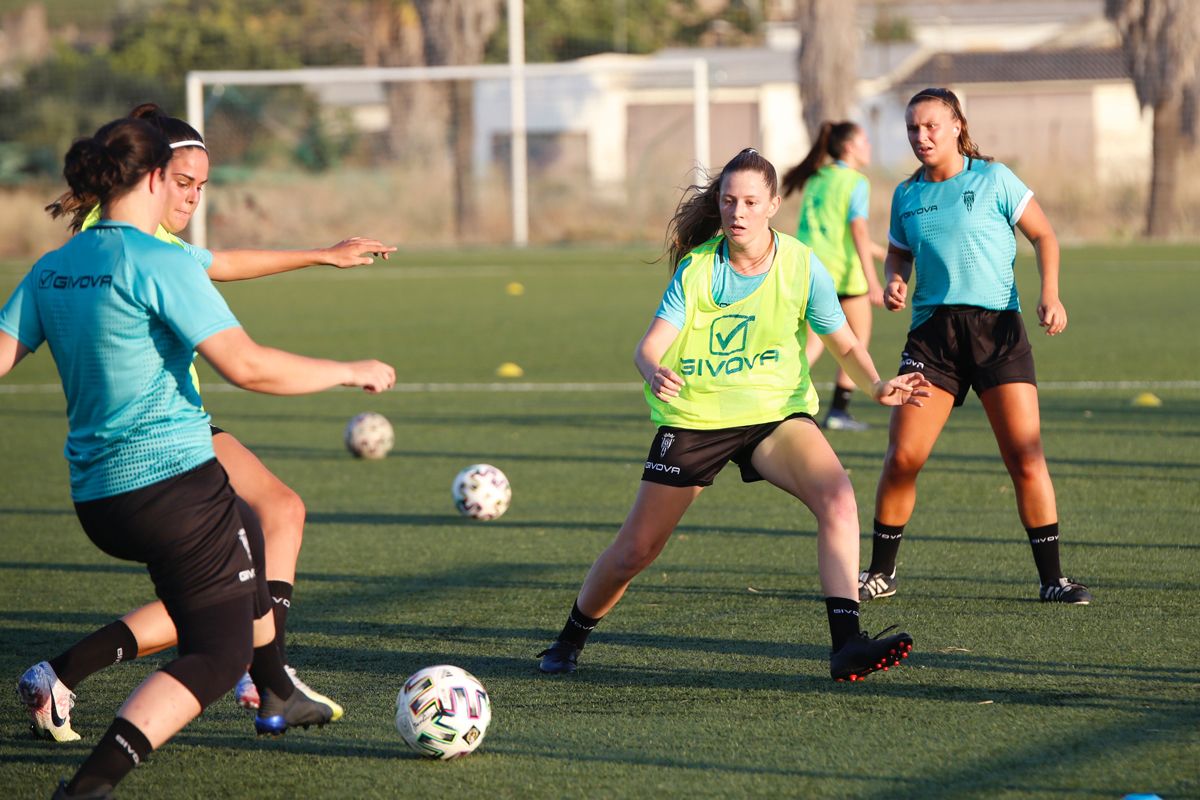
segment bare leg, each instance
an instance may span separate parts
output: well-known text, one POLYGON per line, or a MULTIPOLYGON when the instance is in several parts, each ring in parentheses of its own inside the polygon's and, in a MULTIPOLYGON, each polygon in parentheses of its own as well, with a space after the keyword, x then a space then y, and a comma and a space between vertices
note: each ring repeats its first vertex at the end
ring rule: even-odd
POLYGON ((1013 482, 1020 519, 1025 527, 1030 528, 1044 526, 1058 521, 1055 493, 1046 462, 1040 435, 1040 418, 1036 386, 1028 383, 1009 383, 982 392, 981 399, 998 443, 1003 460, 1013 482))
POLYGON ((633 578, 653 562, 659 554, 684 513, 701 491, 703 487, 674 487, 642 481, 633 506, 615 539, 598 557, 591 568, 580 591, 577 603, 581 611, 591 617, 600 618, 607 614, 620 600, 633 578))
POLYGON ((796 497, 810 509, 816 518, 818 531, 818 566, 822 590, 825 596, 854 599, 858 597, 857 579, 859 556, 859 528, 856 500, 848 477, 836 455, 816 425, 811 420, 798 418, 785 421, 757 447, 752 457, 752 465, 766 480, 796 497))
POLYGON ((296 565, 302 541, 306 510, 300 497, 277 477, 248 449, 229 433, 220 433, 213 437, 213 445, 218 459, 226 471, 234 491, 252 507, 262 525, 266 548, 266 579, 294 583, 296 565))
POLYGON ((126 719, 142 731, 155 750, 168 740, 199 714, 202 709, 194 694, 185 687, 174 677, 162 671, 156 671, 146 678, 143 682, 128 698, 118 711, 117 716, 126 719))
POLYGON ((954 396, 938 387, 930 386, 930 397, 923 399, 924 406, 901 406, 893 409, 889 431, 889 443, 877 489, 875 505, 875 518, 887 525, 903 526, 910 520, 915 505, 917 476, 927 460, 953 408, 954 396))
MULTIPOLYGON (((843 298, 840 303, 851 329, 865 348, 869 346, 872 328, 872 308, 867 295, 843 298)), ((852 379, 839 367, 835 380, 836 387, 844 389, 854 389, 855 385, 852 379)))

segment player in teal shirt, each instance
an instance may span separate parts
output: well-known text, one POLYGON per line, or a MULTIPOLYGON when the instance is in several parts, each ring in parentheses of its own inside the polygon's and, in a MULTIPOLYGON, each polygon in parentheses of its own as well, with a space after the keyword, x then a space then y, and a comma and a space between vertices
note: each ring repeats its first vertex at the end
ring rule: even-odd
MULTIPOLYGON (((187 226, 209 178, 209 156, 202 137, 189 123, 166 115, 156 104, 148 103, 136 107, 128 116, 147 120, 163 130, 171 143, 172 157, 167 169, 168 205, 154 236, 190 255, 214 281, 243 280, 320 264, 344 268, 373 263, 373 254, 385 257, 396 249, 371 238, 353 237, 328 248, 309 250, 209 250, 192 245, 176 235, 187 226)), ((210 444, 239 497, 247 502, 260 521, 265 538, 266 575, 273 605, 276 639, 284 664, 288 664, 286 645, 287 616, 292 606, 296 564, 301 545, 306 510, 302 500, 229 431, 213 426, 210 444)), ((160 600, 139 608, 83 638, 58 655, 27 670, 32 680, 46 674, 53 683, 72 691, 92 673, 115 662, 113 654, 120 651, 122 662, 156 653, 177 643, 176 631, 160 600)), ((49 207, 53 216, 70 216, 72 229, 86 231, 100 222, 100 208, 92 198, 79 198, 70 190, 49 207)), ((257 688, 248 673, 238 682, 234 696, 239 705, 256 710, 260 706, 257 688)), ((285 668, 295 684, 311 698, 330 707, 335 722, 344 713, 340 705, 303 682, 289 665, 285 668)), ((74 738, 69 712, 60 716, 59 725, 37 732, 53 740, 62 741, 74 738)), ((195 395, 199 390, 199 379, 193 366, 190 373, 195 395)), ((29 709, 38 730, 39 709, 29 709)))
MULTIPOLYGON (((76 513, 87 536, 108 555, 145 564, 179 634, 178 655, 136 688, 71 782, 60 786, 54 797, 105 796, 132 769, 232 686, 249 662, 263 684, 264 706, 255 722, 259 732, 280 733, 290 725, 328 722, 330 710, 295 690, 278 656, 269 624, 263 642, 256 639, 252 618, 271 619, 270 597, 262 570, 262 533, 252 512, 234 493, 214 456, 207 420, 186 372, 194 347, 226 378, 241 387, 274 394, 300 394, 346 384, 380 392, 394 384, 395 369, 376 361, 342 362, 306 358, 260 346, 247 336, 197 264, 181 250, 150 237, 164 215, 167 200, 166 171, 172 148, 160 129, 143 120, 124 118, 103 126, 94 136, 77 141, 66 155, 64 173, 76 199, 92 198, 103 206, 101 223, 39 260, 0 311, 0 378, 42 343, 48 342, 67 397, 69 430, 67 448, 76 513)), ((34 724, 48 731, 58 728, 74 697, 36 665, 40 678, 19 684, 19 699, 36 712, 34 724)))
POLYGON ((948 89, 932 88, 916 94, 906 108, 908 139, 921 166, 894 191, 885 272, 885 306, 894 312, 906 307, 909 277, 916 271, 912 326, 901 358, 900 373, 921 371, 934 386, 931 399, 920 408, 898 408, 893 411, 887 452, 876 495, 872 561, 859 578, 861 600, 890 596, 897 590, 896 561, 904 529, 915 506, 917 478, 954 407, 973 389, 983 405, 1014 486, 1019 516, 1028 536, 1038 574, 1041 601, 1087 605, 1092 597, 1087 587, 1064 576, 1060 563, 1058 515, 1054 490, 1043 451, 1034 362, 1021 314, 1013 269, 1016 249, 1014 226, 1032 243, 1041 279, 1038 322, 1052 336, 1066 328, 1067 315, 1059 296, 1059 250, 1054 231, 1031 191, 1006 167, 981 154, 972 139, 958 98, 948 89))

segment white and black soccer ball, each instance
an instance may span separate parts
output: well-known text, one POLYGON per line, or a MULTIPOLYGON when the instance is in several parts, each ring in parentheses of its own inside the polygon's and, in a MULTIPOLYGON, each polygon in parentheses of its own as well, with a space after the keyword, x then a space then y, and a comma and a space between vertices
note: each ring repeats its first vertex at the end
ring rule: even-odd
POLYGON ((347 448, 355 457, 374 460, 384 458, 394 445, 394 433, 392 425, 383 415, 373 412, 365 412, 357 415, 348 422, 344 434, 344 441, 347 448))
POLYGON ((481 520, 491 520, 499 517, 508 509, 512 493, 508 479, 502 471, 490 464, 474 464, 463 469, 455 477, 452 486, 452 495, 457 509, 462 515, 481 520))
POLYGON ((491 705, 489 695, 480 681, 463 669, 450 665, 436 665, 419 670, 407 679, 397 696, 396 727, 408 746, 424 757, 445 760, 460 757, 474 751, 482 742, 491 720, 491 705))

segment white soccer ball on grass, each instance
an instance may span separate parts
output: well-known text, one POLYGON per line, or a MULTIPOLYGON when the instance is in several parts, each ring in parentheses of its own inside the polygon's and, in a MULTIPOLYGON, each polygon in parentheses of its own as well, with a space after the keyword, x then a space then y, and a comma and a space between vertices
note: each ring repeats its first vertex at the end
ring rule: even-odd
POLYGON ((408 678, 397 696, 396 726, 402 738, 415 751, 424 757, 446 760, 472 753, 482 742, 491 719, 491 707, 489 695, 480 681, 463 669, 450 665, 435 665, 418 671, 408 678))
POLYGON ((373 460, 384 458, 394 445, 394 433, 392 425, 383 415, 373 412, 365 412, 357 415, 350 420, 345 429, 344 440, 347 448, 355 457, 373 460))
POLYGON ((481 520, 490 520, 501 516, 509 508, 512 492, 508 479, 502 471, 492 465, 480 463, 466 467, 457 474, 452 485, 452 495, 456 506, 460 513, 466 516, 481 520))

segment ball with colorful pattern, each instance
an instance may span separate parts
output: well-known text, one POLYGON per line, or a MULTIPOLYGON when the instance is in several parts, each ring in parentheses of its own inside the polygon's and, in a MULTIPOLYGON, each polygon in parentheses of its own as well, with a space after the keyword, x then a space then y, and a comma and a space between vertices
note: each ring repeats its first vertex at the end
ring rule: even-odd
POLYGON ((483 740, 491 720, 490 697, 481 682, 467 671, 453 665, 436 665, 419 670, 408 678, 397 696, 396 727, 406 744, 421 756, 433 759, 448 760, 466 755, 477 749, 483 740))

